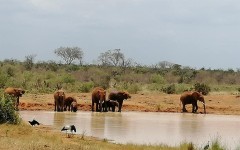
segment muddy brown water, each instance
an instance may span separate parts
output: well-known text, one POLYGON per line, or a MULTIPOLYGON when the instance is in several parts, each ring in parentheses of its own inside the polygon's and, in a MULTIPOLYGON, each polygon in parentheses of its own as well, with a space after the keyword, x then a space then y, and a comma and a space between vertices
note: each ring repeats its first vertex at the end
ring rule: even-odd
POLYGON ((229 147, 236 147, 240 146, 240 116, 226 115, 211 115, 184 113, 186 114, 178 113, 161 113, 139 112, 124 112, 120 113, 116 112, 101 113, 95 112, 84 112, 78 111, 77 113, 69 112, 60 112, 38 111, 20 111, 21 116, 25 121, 31 120, 34 118, 44 125, 49 125, 60 131, 63 126, 69 124, 74 124, 77 129, 77 134, 83 134, 110 140, 117 143, 153 144, 165 144, 173 146, 178 145, 182 142, 186 141, 188 142, 192 142, 200 147, 205 145, 208 141, 212 141, 218 138, 220 142, 229 147))

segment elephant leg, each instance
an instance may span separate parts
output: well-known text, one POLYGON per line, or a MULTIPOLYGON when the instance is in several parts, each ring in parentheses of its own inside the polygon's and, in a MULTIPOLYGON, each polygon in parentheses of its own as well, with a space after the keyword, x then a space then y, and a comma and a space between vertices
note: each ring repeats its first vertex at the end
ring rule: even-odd
POLYGON ((19 101, 19 97, 17 97, 16 108, 17 111, 18 109, 19 101))
POLYGON ((121 112, 121 108, 122 108, 123 101, 122 100, 117 103, 119 103, 119 107, 118 112, 121 112))
POLYGON ((68 107, 68 111, 70 111, 70 104, 68 107))
POLYGON ((96 103, 96 112, 100 111, 99 110, 98 107, 99 109, 99 103, 96 103))
POLYGON ((183 104, 182 112, 188 112, 185 107, 185 104, 183 104))
POLYGON ((94 102, 92 100, 92 113, 94 110, 94 102))
POLYGON ((112 112, 115 112, 115 106, 112 106, 112 112))

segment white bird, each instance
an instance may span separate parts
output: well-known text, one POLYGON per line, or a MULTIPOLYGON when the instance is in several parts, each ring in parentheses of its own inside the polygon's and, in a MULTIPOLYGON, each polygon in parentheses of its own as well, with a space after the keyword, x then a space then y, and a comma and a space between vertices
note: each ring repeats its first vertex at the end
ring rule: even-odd
POLYGON ((207 150, 209 147, 209 142, 208 140, 208 144, 204 146, 204 150, 207 150))
POLYGON ((67 137, 71 137, 70 136, 68 133, 69 130, 73 135, 73 131, 76 132, 76 127, 73 125, 68 125, 64 126, 61 130, 62 131, 66 131, 67 137))

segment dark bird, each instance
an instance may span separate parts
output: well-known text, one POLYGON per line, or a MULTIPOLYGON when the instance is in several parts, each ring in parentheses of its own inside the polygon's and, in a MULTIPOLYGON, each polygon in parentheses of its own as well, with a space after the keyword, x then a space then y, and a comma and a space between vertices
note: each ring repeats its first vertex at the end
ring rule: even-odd
POLYGON ((207 150, 209 147, 209 142, 208 140, 208 144, 204 146, 204 150, 207 150))
POLYGON ((40 123, 34 119, 32 121, 28 121, 32 126, 39 125, 40 125, 40 123))
POLYGON ((64 126, 61 130, 62 131, 66 131, 67 137, 69 137, 68 131, 70 131, 73 135, 73 131, 76 132, 76 127, 73 125, 68 125, 64 126))

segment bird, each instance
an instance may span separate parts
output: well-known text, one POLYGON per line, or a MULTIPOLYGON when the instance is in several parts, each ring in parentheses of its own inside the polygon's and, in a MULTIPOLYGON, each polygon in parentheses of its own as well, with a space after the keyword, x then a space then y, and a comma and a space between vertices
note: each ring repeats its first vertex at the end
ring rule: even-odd
POLYGON ((39 125, 40 125, 40 123, 34 119, 32 121, 28 121, 32 126, 39 125))
POLYGON ((208 144, 204 146, 204 150, 207 150, 209 147, 209 142, 208 140, 208 144))
POLYGON ((70 136, 68 133, 69 130, 73 135, 73 131, 76 132, 76 128, 75 125, 66 125, 60 130, 62 131, 66 131, 67 137, 71 137, 70 136))

